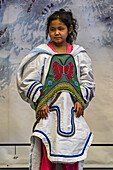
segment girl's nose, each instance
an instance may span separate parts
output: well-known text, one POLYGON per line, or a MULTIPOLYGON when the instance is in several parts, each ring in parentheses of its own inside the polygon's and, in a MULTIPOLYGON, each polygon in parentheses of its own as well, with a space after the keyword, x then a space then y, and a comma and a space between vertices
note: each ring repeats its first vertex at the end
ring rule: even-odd
POLYGON ((59 30, 56 30, 55 33, 55 35, 58 35, 59 34, 59 30))

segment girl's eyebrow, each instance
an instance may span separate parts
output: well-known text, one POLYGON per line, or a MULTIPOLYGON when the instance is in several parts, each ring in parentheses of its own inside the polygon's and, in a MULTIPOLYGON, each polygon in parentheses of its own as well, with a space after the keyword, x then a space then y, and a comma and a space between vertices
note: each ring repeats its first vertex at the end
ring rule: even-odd
POLYGON ((49 30, 50 29, 55 29, 55 27, 50 26, 49 30))
MULTIPOLYGON (((57 27, 59 28, 63 27, 65 26, 61 25, 59 26, 57 27)), ((56 26, 49 26, 52 28, 56 28, 56 26)))
POLYGON ((52 28, 54 28, 54 26, 49 26, 52 28))

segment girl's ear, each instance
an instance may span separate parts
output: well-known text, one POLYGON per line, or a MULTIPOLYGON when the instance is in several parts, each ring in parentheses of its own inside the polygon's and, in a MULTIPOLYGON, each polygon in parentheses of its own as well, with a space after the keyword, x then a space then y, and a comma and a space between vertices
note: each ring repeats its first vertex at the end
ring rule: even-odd
POLYGON ((71 34, 73 30, 73 25, 71 25, 69 30, 69 34, 71 34))

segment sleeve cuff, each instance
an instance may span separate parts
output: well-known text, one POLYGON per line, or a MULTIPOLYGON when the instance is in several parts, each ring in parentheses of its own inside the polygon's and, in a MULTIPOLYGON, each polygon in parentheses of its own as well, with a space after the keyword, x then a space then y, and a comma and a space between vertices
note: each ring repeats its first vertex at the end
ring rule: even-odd
POLYGON ((43 85, 42 84, 38 82, 35 82, 31 84, 27 92, 27 96, 32 102, 36 102, 40 95, 40 89, 42 89, 43 85))
POLYGON ((90 100, 94 97, 94 93, 92 89, 93 88, 83 86, 82 85, 80 86, 83 98, 84 99, 86 104, 90 102, 88 101, 92 101, 90 100))

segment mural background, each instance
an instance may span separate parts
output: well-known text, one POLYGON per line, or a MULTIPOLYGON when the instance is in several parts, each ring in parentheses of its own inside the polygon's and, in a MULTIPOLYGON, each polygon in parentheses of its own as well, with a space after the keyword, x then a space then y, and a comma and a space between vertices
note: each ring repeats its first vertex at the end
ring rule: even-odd
MULTIPOLYGON (((113 0, 75 0, 40 0, 42 1, 36 0, 0 0, 0 118, 0 143, 29 143, 33 124, 35 119, 34 111, 30 107, 30 106, 21 99, 17 91, 16 84, 16 72, 20 62, 29 51, 41 43, 46 43, 45 38, 45 26, 47 17, 55 10, 62 8, 71 9, 79 24, 79 29, 76 43, 82 45, 87 51, 92 60, 94 74, 96 85, 96 95, 85 112, 85 118, 91 130, 94 134, 94 143, 103 144, 113 144, 113 73, 113 11, 113 0)), ((28 166, 29 154, 29 147, 26 146, 22 147, 17 147, 18 158, 14 158, 14 147, 0 147, 0 166, 28 166)), ((96 147, 92 146, 88 154, 88 157, 85 163, 85 166, 93 166, 113 167, 113 146, 105 147, 101 146, 96 147)))

